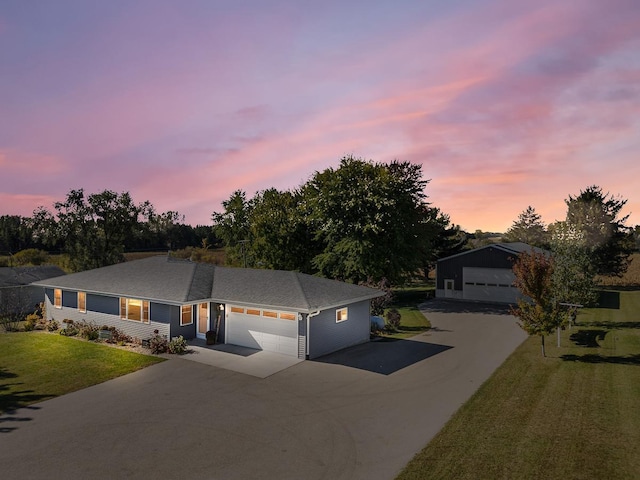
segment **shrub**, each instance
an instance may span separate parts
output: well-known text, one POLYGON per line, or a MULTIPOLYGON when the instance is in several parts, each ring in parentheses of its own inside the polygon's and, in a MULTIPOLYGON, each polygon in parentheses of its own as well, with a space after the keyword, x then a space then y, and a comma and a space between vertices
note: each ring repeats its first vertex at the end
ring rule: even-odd
POLYGON ((92 322, 88 323, 84 321, 77 323, 78 335, 88 340, 97 340, 99 337, 99 328, 92 322))
POLYGON ((181 334, 180 336, 172 338, 168 345, 169 353, 181 355, 187 352, 187 342, 181 334))
POLYGON ((400 326, 401 315, 397 309, 394 308, 389 310, 386 314, 386 324, 385 328, 389 331, 396 332, 400 326))
POLYGON ((23 325, 24 330, 27 331, 32 331, 38 323, 40 321, 40 317, 37 314, 33 313, 28 315, 27 316, 23 325))
POLYGON ((52 319, 48 322, 47 323, 46 329, 51 332, 55 331, 59 329, 59 325, 57 321, 52 319))
POLYGON ((12 262, 16 265, 40 265, 46 262, 48 258, 47 252, 40 250, 31 248, 19 251, 12 258, 12 262))
POLYGON ((151 338, 149 342, 149 346, 151 353, 156 354, 166 353, 169 347, 169 343, 165 337, 161 335, 157 334, 151 338))

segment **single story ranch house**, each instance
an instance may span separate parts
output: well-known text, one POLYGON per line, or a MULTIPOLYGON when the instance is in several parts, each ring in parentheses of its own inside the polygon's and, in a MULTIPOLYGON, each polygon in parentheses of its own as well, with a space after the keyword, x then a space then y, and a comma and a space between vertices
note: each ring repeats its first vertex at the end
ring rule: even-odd
POLYGON ((45 289, 46 317, 62 323, 63 319, 113 326, 131 336, 141 339, 151 338, 155 331, 169 339, 180 335, 187 339, 205 338, 207 331, 216 329, 218 342, 271 351, 303 359, 317 357, 369 340, 370 326, 370 300, 384 294, 375 289, 289 271, 221 267, 162 255, 108 266, 33 283, 45 289))
POLYGON ((522 296, 519 290, 514 286, 515 276, 512 270, 513 262, 520 253, 533 251, 542 252, 545 251, 521 242, 499 243, 488 245, 444 258, 438 260, 436 272, 436 297, 485 302, 514 304, 522 296))

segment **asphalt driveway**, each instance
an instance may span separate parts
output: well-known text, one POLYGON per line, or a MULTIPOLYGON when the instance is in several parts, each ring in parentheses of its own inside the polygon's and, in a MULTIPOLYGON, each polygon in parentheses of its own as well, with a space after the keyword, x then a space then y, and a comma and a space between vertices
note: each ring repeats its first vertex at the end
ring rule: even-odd
POLYGON ((500 311, 471 311, 434 300, 423 306, 435 329, 403 342, 375 342, 314 361, 305 361, 263 379, 184 359, 173 359, 120 378, 26 408, 0 419, 0 461, 5 478, 75 478, 314 479, 391 479, 433 437, 456 410, 526 337, 512 317, 500 311))

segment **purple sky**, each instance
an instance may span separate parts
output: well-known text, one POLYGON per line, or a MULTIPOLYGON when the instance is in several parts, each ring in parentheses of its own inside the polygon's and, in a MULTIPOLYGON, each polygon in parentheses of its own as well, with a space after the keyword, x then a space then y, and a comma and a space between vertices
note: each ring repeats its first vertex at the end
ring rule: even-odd
POLYGON ((335 165, 347 154, 383 162, 399 159, 422 164, 430 201, 466 230, 505 231, 528 205, 533 205, 546 223, 565 218, 565 199, 592 184, 628 200, 629 225, 640 223, 640 6, 639 0, 437 1, 287 1, 147 0, 71 1, 3 0, 0 4, 0 214, 30 215, 36 207, 62 200, 70 189, 129 191, 136 202, 151 201, 158 211, 177 210, 192 224, 211 224, 210 216, 235 189, 244 189, 249 195, 266 188, 296 188, 317 171, 335 165))

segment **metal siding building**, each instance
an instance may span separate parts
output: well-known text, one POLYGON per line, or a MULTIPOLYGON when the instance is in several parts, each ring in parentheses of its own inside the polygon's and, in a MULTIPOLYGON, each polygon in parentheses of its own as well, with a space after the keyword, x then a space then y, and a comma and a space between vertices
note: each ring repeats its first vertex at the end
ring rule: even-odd
POLYGON ((436 275, 436 297, 463 300, 497 303, 515 303, 521 296, 520 292, 513 284, 515 277, 512 271, 513 263, 520 253, 533 250, 539 252, 545 251, 525 244, 518 243, 499 243, 489 245, 438 260, 436 275))

